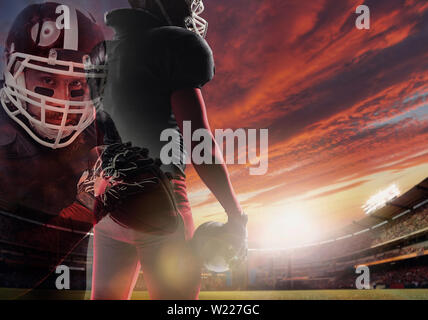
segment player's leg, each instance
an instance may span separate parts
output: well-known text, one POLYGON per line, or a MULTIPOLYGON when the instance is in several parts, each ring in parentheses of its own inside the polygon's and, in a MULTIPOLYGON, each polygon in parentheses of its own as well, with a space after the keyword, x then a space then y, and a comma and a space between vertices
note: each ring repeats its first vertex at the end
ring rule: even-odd
MULTIPOLYGON (((92 292, 91 299, 96 300, 100 299, 105 300, 125 300, 130 298, 138 276, 140 265, 135 246, 126 242, 113 239, 109 233, 105 229, 102 220, 99 229, 97 225, 94 229, 93 256, 92 292)), ((113 221, 106 222, 114 228, 113 221)), ((113 229, 108 231, 114 232, 113 229)))
POLYGON ((170 300, 174 299, 185 300, 194 300, 198 299, 201 281, 201 269, 189 248, 188 244, 177 239, 172 239, 169 242, 148 247, 141 249, 141 263, 144 279, 151 299, 158 300, 170 300))
POLYGON ((139 246, 138 245, 141 257, 141 264, 146 285, 148 289, 150 298, 158 300, 175 299, 193 300, 198 299, 201 281, 201 266, 192 252, 188 242, 192 237, 194 230, 194 224, 191 209, 187 197, 184 179, 176 179, 174 182, 174 191, 182 219, 182 223, 176 233, 161 241, 153 242, 149 245, 143 244, 139 246))

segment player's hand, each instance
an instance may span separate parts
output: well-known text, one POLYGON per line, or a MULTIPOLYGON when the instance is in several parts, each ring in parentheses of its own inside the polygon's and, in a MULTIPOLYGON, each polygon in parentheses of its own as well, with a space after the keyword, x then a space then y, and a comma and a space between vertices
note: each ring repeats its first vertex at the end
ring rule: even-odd
POLYGON ((226 230, 230 236, 231 242, 230 250, 231 260, 231 267, 237 266, 242 263, 246 259, 248 250, 248 237, 247 228, 248 216, 243 213, 241 215, 229 216, 228 221, 225 225, 226 230))
POLYGON ((77 195, 76 197, 79 202, 87 208, 92 211, 94 207, 95 202, 95 198, 93 190, 93 184, 91 183, 90 176, 91 175, 89 170, 85 170, 87 171, 84 171, 78 182, 77 187, 77 195))
POLYGON ((101 189, 105 188, 105 183, 102 178, 95 174, 93 169, 91 169, 83 172, 83 173, 77 185, 77 191, 76 200, 94 214, 95 222, 100 221, 105 215, 102 203, 98 197, 104 191, 101 189))
POLYGON ((247 228, 248 216, 244 213, 240 214, 242 215, 231 215, 228 217, 228 221, 225 226, 233 233, 239 236, 247 238, 247 228))

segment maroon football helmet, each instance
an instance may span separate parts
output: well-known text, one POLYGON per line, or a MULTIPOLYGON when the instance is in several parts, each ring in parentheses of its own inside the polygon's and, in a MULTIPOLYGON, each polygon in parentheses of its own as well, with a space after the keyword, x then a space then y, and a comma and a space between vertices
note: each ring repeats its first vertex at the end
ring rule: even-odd
POLYGON ((23 128, 34 140, 43 145, 54 149, 68 146, 92 123, 95 117, 93 102, 88 94, 86 79, 92 77, 103 77, 103 73, 94 73, 88 56, 93 48, 104 39, 103 33, 93 18, 72 7, 57 3, 50 2, 46 3, 29 5, 17 16, 7 37, 5 54, 7 65, 4 72, 5 83, 0 96, 1 103, 7 114, 23 128), (66 87, 67 94, 59 94, 59 85, 55 86, 55 81, 66 87), (39 83, 30 85, 28 79, 30 73, 36 80, 40 78, 39 83))

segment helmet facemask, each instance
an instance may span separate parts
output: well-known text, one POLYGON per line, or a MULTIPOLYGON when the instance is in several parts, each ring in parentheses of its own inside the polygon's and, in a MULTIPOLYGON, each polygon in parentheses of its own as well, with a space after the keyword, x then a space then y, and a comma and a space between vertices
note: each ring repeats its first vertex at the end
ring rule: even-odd
POLYGON ((189 16, 185 18, 185 22, 187 29, 196 33, 202 37, 203 38, 205 38, 208 30, 208 22, 199 15, 204 11, 204 5, 202 0, 189 0, 191 1, 190 6, 191 12, 191 16, 189 16))
POLYGON ((95 120, 94 100, 90 98, 86 82, 86 78, 105 77, 104 72, 96 73, 85 56, 74 51, 52 49, 47 58, 16 52, 12 52, 9 57, 5 73, 5 83, 1 95, 1 103, 7 114, 21 126, 34 140, 43 145, 54 149, 68 146, 95 120), (34 88, 26 82, 26 74, 44 74, 53 79, 64 79, 70 83, 79 82, 79 86, 74 88, 67 88, 67 96, 63 98, 54 98, 55 91, 47 85, 42 83, 34 88), (78 56, 81 62, 76 62, 78 56))
POLYGON ((183 26, 189 30, 194 32, 204 38, 205 38, 207 33, 208 27, 208 23, 206 20, 199 16, 204 10, 204 5, 202 0, 184 0, 184 3, 175 2, 175 0, 169 0, 169 2, 164 0, 154 0, 160 15, 162 15, 166 22, 170 25, 174 25, 183 26), (175 14, 170 14, 167 12, 175 12, 175 14))

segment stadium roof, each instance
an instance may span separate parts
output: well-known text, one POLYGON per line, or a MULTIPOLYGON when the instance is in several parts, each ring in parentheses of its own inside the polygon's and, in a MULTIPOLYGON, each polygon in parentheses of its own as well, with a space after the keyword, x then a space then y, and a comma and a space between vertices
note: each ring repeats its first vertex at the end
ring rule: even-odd
POLYGON ((420 206, 428 202, 428 177, 402 195, 390 201, 383 207, 371 214, 342 228, 331 233, 325 238, 329 240, 337 240, 362 233, 377 228, 391 220, 396 218, 418 208, 420 206))

